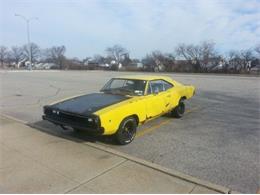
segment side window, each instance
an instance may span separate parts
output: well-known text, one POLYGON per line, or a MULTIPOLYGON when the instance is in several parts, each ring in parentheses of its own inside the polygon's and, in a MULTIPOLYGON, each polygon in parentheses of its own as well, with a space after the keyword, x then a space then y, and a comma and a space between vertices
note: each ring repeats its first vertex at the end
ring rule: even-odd
POLYGON ((164 86, 164 89, 165 91, 173 87, 174 86, 170 83, 165 81, 162 81, 164 86))
POLYGON ((170 83, 163 80, 154 80, 149 82, 147 94, 157 93, 168 90, 169 89, 173 87, 174 86, 170 83))
POLYGON ((158 93, 162 91, 164 91, 164 86, 162 80, 152 80, 154 81, 150 81, 151 94, 152 93, 158 93))

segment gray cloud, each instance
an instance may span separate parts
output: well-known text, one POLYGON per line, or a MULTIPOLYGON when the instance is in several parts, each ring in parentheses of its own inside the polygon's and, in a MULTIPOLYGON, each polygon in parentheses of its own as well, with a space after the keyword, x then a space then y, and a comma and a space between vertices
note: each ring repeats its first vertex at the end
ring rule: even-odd
POLYGON ((1 44, 9 46, 23 44, 26 40, 24 23, 18 18, 14 17, 14 13, 18 13, 29 16, 38 16, 40 20, 32 23, 32 40, 41 46, 46 47, 63 44, 67 46, 67 55, 74 56, 83 57, 97 53, 103 53, 106 47, 117 43, 122 44, 131 52, 131 56, 140 57, 153 50, 157 49, 167 52, 172 52, 177 44, 181 42, 188 43, 198 43, 204 40, 214 40, 217 46, 221 52, 231 49, 243 49, 251 47, 260 42, 260 2, 256 0, 231 0, 227 1, 221 0, 188 0, 184 1, 178 0, 153 1, 147 0, 103 1, 105 0, 98 1, 90 0, 86 1, 58 0, 47 1, 17 0, 6 1, 0 0, 2 10, 1 23, 1 44))

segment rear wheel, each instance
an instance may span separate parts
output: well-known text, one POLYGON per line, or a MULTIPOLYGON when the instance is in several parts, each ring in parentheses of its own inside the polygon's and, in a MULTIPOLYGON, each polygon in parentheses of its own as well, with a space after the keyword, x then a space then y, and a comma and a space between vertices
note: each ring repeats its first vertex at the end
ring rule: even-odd
POLYGON ((180 103, 173 109, 171 113, 174 117, 179 118, 180 118, 184 115, 185 109, 184 99, 182 99, 178 102, 180 103))
POLYGON ((127 117, 122 121, 118 130, 116 134, 115 135, 116 141, 121 145, 125 145, 131 143, 135 137, 136 133, 137 125, 137 123, 134 117, 127 117))

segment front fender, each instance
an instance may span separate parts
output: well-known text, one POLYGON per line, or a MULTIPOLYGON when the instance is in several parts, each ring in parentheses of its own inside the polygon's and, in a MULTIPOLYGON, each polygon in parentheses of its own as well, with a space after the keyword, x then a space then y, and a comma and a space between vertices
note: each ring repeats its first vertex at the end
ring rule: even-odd
POLYGON ((104 135, 110 135, 116 133, 116 132, 119 128, 120 124, 125 118, 130 116, 135 115, 137 116, 139 121, 144 121, 146 118, 145 106, 144 102, 140 99, 138 100, 133 100, 129 101, 126 103, 120 103, 117 105, 105 108, 105 109, 95 113, 95 114, 99 116, 101 123, 101 127, 105 128, 104 129, 104 135))

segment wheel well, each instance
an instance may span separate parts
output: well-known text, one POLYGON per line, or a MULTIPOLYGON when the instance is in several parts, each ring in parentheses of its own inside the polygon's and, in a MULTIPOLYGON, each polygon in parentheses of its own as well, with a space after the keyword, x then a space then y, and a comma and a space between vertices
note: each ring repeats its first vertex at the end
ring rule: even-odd
POLYGON ((119 129, 121 125, 124 120, 130 117, 133 117, 136 121, 137 127, 139 123, 139 118, 135 113, 134 115, 130 115, 124 118, 120 123, 118 127, 118 129, 119 129))
POLYGON ((135 114, 128 117, 134 117, 138 126, 139 123, 139 117, 135 114))
POLYGON ((180 100, 186 100, 187 99, 186 96, 183 96, 183 98, 182 96, 180 100))

